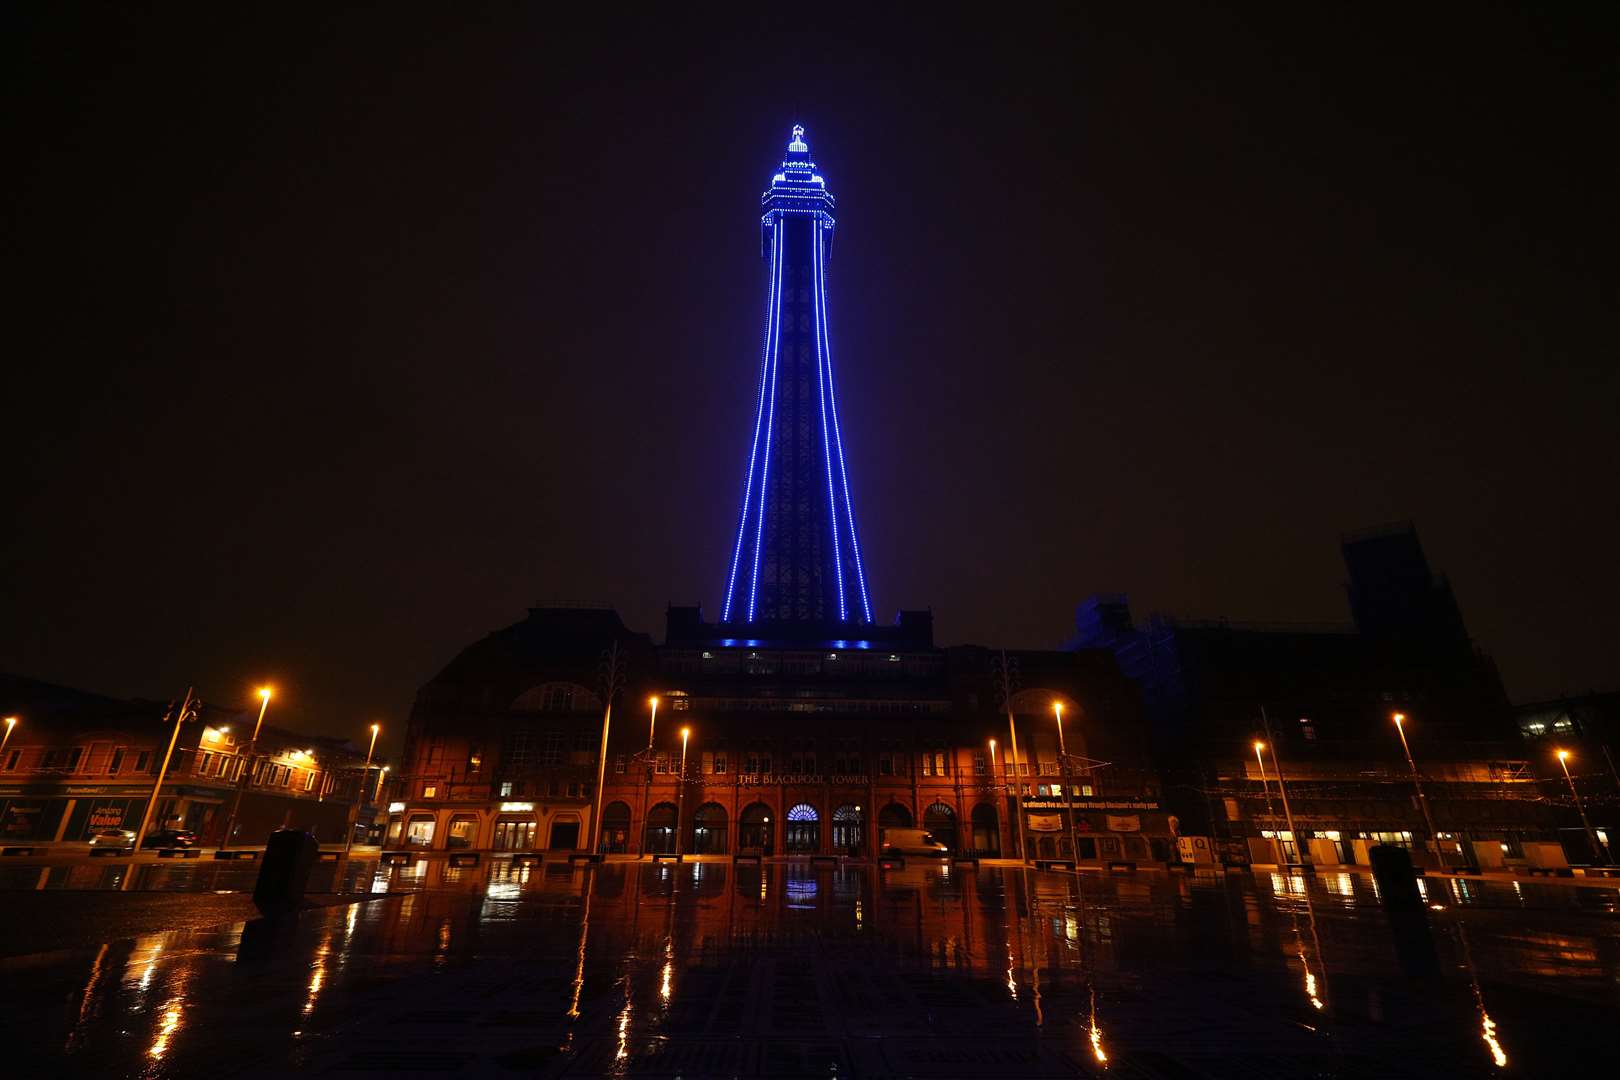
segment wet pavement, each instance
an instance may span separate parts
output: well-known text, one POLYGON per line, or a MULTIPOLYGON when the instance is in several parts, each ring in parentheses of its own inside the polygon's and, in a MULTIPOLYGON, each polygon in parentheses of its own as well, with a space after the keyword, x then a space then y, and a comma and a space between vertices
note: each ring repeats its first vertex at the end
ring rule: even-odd
POLYGON ((247 921, 0 961, 5 1061, 15 1075, 264 1076, 296 1069, 322 1073, 704 1077, 1340 1077, 1556 1076, 1576 1068, 1607 1073, 1620 1006, 1620 919, 1614 890, 1506 882, 1426 881, 1427 927, 1398 939, 1365 875, 1084 875, 1037 873, 1012 868, 740 866, 718 863, 452 867, 426 860, 412 867, 370 869, 370 902, 304 912, 292 927, 247 921))

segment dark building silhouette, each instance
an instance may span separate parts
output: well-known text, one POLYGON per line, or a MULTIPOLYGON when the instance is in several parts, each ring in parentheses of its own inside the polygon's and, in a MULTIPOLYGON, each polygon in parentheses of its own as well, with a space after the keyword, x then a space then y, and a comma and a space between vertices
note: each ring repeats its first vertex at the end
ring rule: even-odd
POLYGON ((1079 605, 1076 645, 1113 650, 1124 672, 1141 687, 1169 799, 1187 831, 1213 834, 1231 855, 1270 861, 1273 840, 1281 842, 1284 858, 1295 862, 1302 852, 1286 826, 1275 774, 1280 759, 1301 838, 1318 863, 1366 862, 1365 847, 1383 840, 1423 848, 1427 832, 1393 716, 1401 713, 1448 861, 1493 864, 1542 857, 1523 844, 1550 836, 1547 775, 1533 767, 1513 723, 1512 712, 1493 661, 1473 648, 1449 585, 1433 575, 1410 524, 1353 534, 1343 541, 1354 624, 1303 626, 1154 616, 1137 628, 1124 595, 1096 596, 1079 605), (1263 741, 1270 798, 1253 747, 1263 741))

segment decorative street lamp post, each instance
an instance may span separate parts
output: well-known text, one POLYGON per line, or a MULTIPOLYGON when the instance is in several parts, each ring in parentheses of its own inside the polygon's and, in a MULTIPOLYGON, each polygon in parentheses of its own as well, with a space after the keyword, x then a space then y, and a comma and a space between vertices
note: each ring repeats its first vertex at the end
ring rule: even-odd
POLYGON ((1299 858, 1302 869, 1311 868, 1308 846, 1304 839, 1295 827, 1287 794, 1283 771, 1277 751, 1275 741, 1271 736, 1268 714, 1262 705, 1261 712, 1263 725, 1271 744, 1274 766, 1289 833, 1299 858))
MULTIPOLYGON (((1267 808, 1267 815, 1275 825, 1275 815, 1274 806, 1271 799, 1264 766, 1262 753, 1266 745, 1262 740, 1252 743, 1259 768, 1263 791, 1267 808)), ((1273 844, 1276 851, 1280 851, 1280 847, 1273 839, 1273 844)))

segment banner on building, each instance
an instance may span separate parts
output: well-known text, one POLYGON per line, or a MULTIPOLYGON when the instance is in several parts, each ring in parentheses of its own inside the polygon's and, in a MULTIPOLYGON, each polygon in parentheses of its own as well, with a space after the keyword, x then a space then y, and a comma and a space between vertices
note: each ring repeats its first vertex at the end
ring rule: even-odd
POLYGON ((1140 815, 1119 815, 1107 814, 1106 819, 1107 830, 1113 832, 1141 832, 1140 815))
POLYGON ((1027 814, 1029 830, 1036 832, 1061 832, 1063 828, 1061 815, 1055 814, 1027 814))

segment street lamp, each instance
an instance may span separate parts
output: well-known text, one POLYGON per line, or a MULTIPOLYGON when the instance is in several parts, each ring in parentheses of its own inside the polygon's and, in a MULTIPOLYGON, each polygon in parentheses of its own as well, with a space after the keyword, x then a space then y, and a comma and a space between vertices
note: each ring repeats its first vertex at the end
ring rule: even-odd
MULTIPOLYGON (((1307 869, 1310 865, 1309 851, 1304 839, 1295 827, 1287 794, 1284 777, 1274 739, 1272 739, 1271 748, 1279 789, 1290 836, 1298 854, 1301 867, 1307 869)), ((1268 713, 1262 705, 1260 712, 1267 737, 1271 738, 1268 713)))
POLYGON ((656 722, 656 715, 660 699, 655 695, 649 698, 650 714, 649 733, 648 750, 651 751, 654 742, 656 722))
POLYGON ((261 700, 261 706, 250 741, 243 770, 237 778, 236 791, 233 796, 232 805, 220 843, 222 848, 230 845, 244 789, 249 781, 253 765, 253 754, 269 701, 273 695, 273 689, 267 685, 255 691, 261 700))
POLYGON ((1567 760, 1570 756, 1569 751, 1560 748, 1557 752, 1557 757, 1564 772, 1578 811, 1588 836, 1594 858, 1602 858, 1605 863, 1613 862, 1606 848, 1601 846, 1597 836, 1587 817, 1584 807, 1567 766, 1567 760))
POLYGON ((379 771, 379 775, 373 798, 374 803, 380 799, 381 789, 385 780, 386 773, 391 770, 389 766, 383 766, 379 771))
POLYGON ((1056 722, 1060 754, 1061 774, 1063 778, 1066 815, 1068 820, 1071 842, 1071 857, 1075 874, 1079 874, 1079 858, 1072 784, 1070 778, 1069 763, 1065 744, 1062 719, 1063 705, 1061 701, 1054 701, 1053 706, 1056 722))
POLYGON ((369 780, 369 773, 375 746, 380 730, 380 724, 374 722, 370 727, 371 736, 361 781, 358 787, 356 799, 350 814, 349 824, 346 835, 344 848, 345 856, 350 851, 355 826, 361 802, 364 797, 364 789, 369 780))
POLYGON ((1404 732, 1404 722, 1406 718, 1403 713, 1397 712, 1392 714, 1392 719, 1398 730, 1403 748, 1411 770, 1420 806, 1431 838, 1435 848, 1436 857, 1442 869, 1446 868, 1446 862, 1438 833, 1435 828, 1426 796, 1421 785, 1421 781, 1404 732))
POLYGON ((688 743, 690 732, 690 727, 682 727, 680 731, 682 746, 680 769, 678 776, 678 791, 675 851, 677 856, 681 855, 682 839, 682 827, 684 800, 686 781, 686 767, 688 743))
MULTIPOLYGON (((1266 803, 1268 818, 1272 818, 1274 824, 1275 814, 1274 807, 1269 792, 1269 786, 1267 782, 1262 755, 1266 745, 1263 741, 1258 740, 1253 743, 1253 747, 1259 768, 1263 791, 1266 803)), ((1276 849, 1280 852, 1280 845, 1276 849)))

